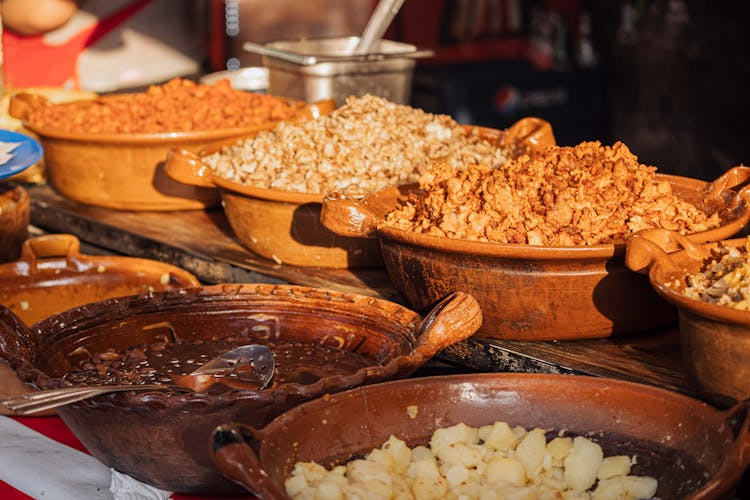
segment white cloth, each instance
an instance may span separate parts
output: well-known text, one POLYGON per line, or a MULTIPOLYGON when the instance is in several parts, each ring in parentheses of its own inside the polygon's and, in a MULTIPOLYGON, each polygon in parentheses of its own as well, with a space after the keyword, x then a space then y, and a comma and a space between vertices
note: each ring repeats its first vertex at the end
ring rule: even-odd
POLYGON ((0 479, 20 491, 36 499, 54 500, 166 500, 171 494, 141 483, 131 477, 112 470, 91 456, 50 439, 39 433, 8 417, 0 416, 0 479))

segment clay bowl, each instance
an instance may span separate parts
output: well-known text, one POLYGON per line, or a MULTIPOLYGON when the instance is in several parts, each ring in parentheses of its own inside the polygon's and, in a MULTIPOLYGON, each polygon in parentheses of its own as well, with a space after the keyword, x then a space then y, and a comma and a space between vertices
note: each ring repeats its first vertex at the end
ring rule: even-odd
POLYGON ((697 400, 659 388, 628 382, 582 376, 502 373, 440 376, 390 382, 358 388, 303 404, 279 416, 263 429, 255 429, 229 422, 214 432, 213 459, 223 473, 265 499, 289 498, 284 494, 283 482, 298 461, 314 461, 328 468, 380 447, 392 434, 411 446, 426 445, 437 426, 446 427, 461 423, 476 427, 502 421, 532 429, 538 427, 550 430, 548 437, 563 429, 569 435, 585 435, 602 446, 606 456, 616 454, 637 455, 631 474, 650 475, 660 481, 657 496, 662 499, 715 499, 727 494, 737 482, 750 461, 750 434, 747 402, 723 413, 697 400), (416 406, 416 413, 407 411, 408 406, 416 406))
MULTIPOLYGON (((173 148, 196 150, 209 143, 244 136, 256 131, 273 127, 277 122, 252 127, 232 128, 200 131, 160 133, 120 134, 70 133, 37 127, 25 120, 37 107, 49 105, 43 96, 20 93, 11 98, 9 109, 11 115, 24 121, 24 126, 39 137, 44 148, 47 174, 51 184, 61 195, 81 203, 115 209, 161 211, 200 209, 217 205, 220 200, 215 190, 177 183, 164 173, 164 164, 168 151, 173 148)), ((306 106, 294 119, 300 119, 333 109, 332 101, 306 106)))
MULTIPOLYGON (((644 331, 662 326, 675 320, 675 310, 655 293, 645 277, 631 272, 624 264, 625 245, 600 245, 584 247, 559 247, 477 242, 418 234, 382 225, 385 215, 399 205, 399 198, 419 186, 407 185, 387 189, 359 200, 339 195, 329 195, 323 202, 321 217, 323 224, 336 234, 379 239, 386 268, 392 282, 413 308, 420 310, 449 291, 463 290, 477 297, 486 319, 477 336, 503 339, 526 340, 561 340, 593 338, 644 331)), ((662 179, 669 180, 678 195, 711 211, 720 211, 723 222, 720 228, 688 236, 691 241, 700 242, 722 240, 740 231, 750 219, 750 186, 736 192, 730 188, 745 181, 750 174, 749 167, 736 167, 712 183, 678 176, 658 175, 662 179)))
MULTIPOLYGON (((673 232, 661 230, 657 234, 634 237, 627 243, 626 264, 635 271, 647 271, 650 283, 659 295, 678 309, 680 338, 683 365, 707 399, 722 405, 750 398, 750 312, 709 303, 687 297, 681 291, 686 283, 686 276, 701 270, 705 259, 710 257, 712 248, 718 246, 718 242, 697 245, 673 232), (676 242, 685 249, 668 255, 660 246, 665 241, 676 242)), ((745 237, 720 242, 725 246, 741 248, 748 242, 745 237)))
MULTIPOLYGON (((113 297, 129 295, 142 292, 199 287, 201 283, 194 276, 181 268, 157 261, 138 258, 114 256, 91 256, 80 254, 80 242, 75 236, 67 234, 52 234, 30 238, 23 243, 18 260, 0 265, 0 304, 8 308, 28 326, 72 307, 113 297)), ((29 387, 23 385, 4 361, 0 360, 0 398, 23 394, 30 391, 29 387)), ((0 404, 0 414, 12 413, 0 404)))
POLYGON ((0 183, 0 262, 7 262, 15 260, 19 257, 22 245, 28 236, 28 229, 30 214, 30 204, 29 195, 23 187, 14 183, 0 183))
MULTIPOLYGON (((59 408, 58 413, 93 456, 105 464, 159 488, 182 493, 211 494, 239 493, 243 490, 217 473, 206 446, 213 428, 222 423, 234 421, 261 428, 280 413, 304 401, 357 386, 408 376, 438 351, 473 334, 481 322, 481 313, 474 298, 462 293, 449 296, 424 318, 396 303, 370 297, 306 287, 256 284, 228 284, 176 291, 164 291, 107 300, 68 310, 27 328, 6 308, 0 308, 0 351, 23 381, 42 389, 66 384, 59 378, 74 365, 67 354, 80 347, 96 353, 110 347, 118 349, 150 342, 159 336, 192 340, 246 334, 249 343, 272 339, 292 340, 350 350, 378 363, 349 373, 325 376, 309 384, 279 383, 266 390, 234 390, 220 394, 135 391, 102 396, 59 408)), ((303 359, 300 364, 315 363, 316 358, 303 359)))
MULTIPOLYGON (((170 151, 166 167, 167 175, 180 182, 205 187, 218 187, 229 224, 242 245, 258 255, 282 264, 328 268, 357 268, 382 267, 383 263, 378 243, 370 239, 336 235, 321 223, 320 216, 324 194, 303 193, 252 187, 231 181, 214 174, 201 158, 221 150, 223 144, 215 144, 196 153, 179 149, 170 151)), ((535 118, 527 118, 518 122, 506 131, 502 131, 480 127, 466 127, 476 131, 488 140, 503 146, 513 145, 517 152, 533 150, 556 143, 549 122, 535 118)))

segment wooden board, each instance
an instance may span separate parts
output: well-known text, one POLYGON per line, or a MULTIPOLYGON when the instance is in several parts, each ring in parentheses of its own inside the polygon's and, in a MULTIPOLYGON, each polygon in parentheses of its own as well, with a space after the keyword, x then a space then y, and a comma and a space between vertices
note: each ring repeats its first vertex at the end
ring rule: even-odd
MULTIPOLYGON (((82 205, 60 197, 47 184, 27 187, 31 198, 31 224, 50 232, 64 232, 74 234, 83 242, 123 254, 166 261, 187 269, 205 283, 250 282, 287 283, 321 287, 369 295, 404 303, 383 269, 353 270, 331 270, 281 265, 253 254, 240 245, 233 235, 222 210, 171 212, 129 212, 82 205)), ((516 371, 577 374, 611 377, 656 385, 692 395, 697 395, 695 388, 681 366, 677 328, 673 326, 662 331, 606 339, 558 342, 528 342, 473 338, 444 350, 437 358, 443 362, 438 371, 442 373, 453 371, 516 371)), ((420 374, 431 374, 429 370, 422 370, 420 374)))

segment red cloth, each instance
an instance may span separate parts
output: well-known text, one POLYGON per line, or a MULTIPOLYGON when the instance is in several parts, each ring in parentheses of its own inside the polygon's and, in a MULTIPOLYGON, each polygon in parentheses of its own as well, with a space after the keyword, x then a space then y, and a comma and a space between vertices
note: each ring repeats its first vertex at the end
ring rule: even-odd
MULTIPOLYGON (((57 442, 71 447, 80 451, 88 453, 86 449, 60 418, 55 416, 50 417, 14 417, 15 420, 57 442)), ((31 497, 17 490, 4 482, 0 481, 0 499, 7 500, 33 500, 31 497)), ((235 497, 220 497, 200 496, 180 494, 173 494, 170 498, 176 500, 226 500, 230 498, 233 500, 249 500, 255 498, 251 496, 235 497)))

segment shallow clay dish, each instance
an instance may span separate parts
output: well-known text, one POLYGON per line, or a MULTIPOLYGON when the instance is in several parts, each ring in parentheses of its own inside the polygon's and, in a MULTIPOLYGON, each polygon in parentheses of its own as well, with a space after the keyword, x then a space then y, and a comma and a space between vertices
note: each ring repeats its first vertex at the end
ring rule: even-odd
MULTIPOLYGON (((172 150, 167 160, 166 170, 168 175, 180 182, 207 187, 218 187, 221 194, 222 202, 228 221, 240 243, 253 252, 278 263, 313 267, 336 268, 355 268, 378 267, 383 265, 378 242, 364 238, 341 237, 327 228, 320 221, 321 204, 325 194, 313 194, 252 187, 231 181, 214 174, 201 158, 221 150, 221 143, 194 153, 184 150, 172 150)), ((465 127, 477 131, 487 140, 506 147, 512 145, 516 152, 535 150, 556 143, 549 122, 535 118, 524 118, 505 131, 476 127, 465 127)))
MULTIPOLYGON (((325 376, 309 384, 278 383, 265 390, 233 390, 219 394, 144 391, 112 394, 57 408, 60 416, 91 453, 104 464, 157 487, 181 493, 220 494, 241 492, 241 488, 221 476, 214 467, 207 446, 212 430, 221 423, 237 422, 261 428, 282 412, 306 400, 358 386, 408 376, 436 352, 471 335, 481 324, 481 313, 475 300, 466 294, 452 294, 424 318, 396 303, 364 296, 306 287, 256 284, 229 284, 116 298, 75 308, 41 321, 28 330, 7 308, 0 308, 0 351, 23 381, 44 389, 67 384, 59 378, 74 366, 68 353, 83 346, 93 353, 112 347, 120 350, 166 336, 188 340, 247 335, 248 343, 265 338, 299 341, 313 345, 325 345, 352 351, 377 363, 349 373, 325 376)), ((316 357, 300 359, 300 371, 307 366, 326 369, 316 357)))
POLYGON ((439 376, 384 383, 355 389, 304 404, 285 413, 260 430, 228 423, 214 431, 213 450, 214 460, 221 471, 265 499, 285 498, 283 482, 297 462, 313 460, 328 468, 380 447, 392 435, 404 440, 409 446, 426 445, 437 426, 446 427, 462 422, 475 427, 501 421, 531 429, 537 427, 551 430, 551 436, 564 429, 567 435, 584 435, 601 444, 606 455, 623 454, 638 457, 631 474, 654 476, 659 482, 658 497, 662 499, 717 499, 731 491, 750 461, 750 435, 747 403, 723 413, 702 402, 660 388, 610 379, 567 375, 511 374, 507 373, 439 376), (408 406, 416 406, 416 412, 407 411, 408 406))
MULTIPOLYGON (((584 247, 559 247, 477 242, 419 234, 381 225, 387 213, 399 206, 399 198, 419 186, 405 185, 384 190, 359 200, 332 194, 324 199, 321 215, 323 224, 338 235, 379 238, 386 268, 393 283, 415 309, 419 310, 450 291, 463 290, 475 296, 483 310, 485 321, 478 335, 493 338, 525 340, 560 340, 594 338, 649 330, 675 321, 674 307, 659 299, 645 277, 631 272, 624 264, 625 245, 599 245, 584 247)), ((712 183, 689 178, 659 174, 658 178, 669 180, 678 196, 723 215, 722 227, 688 236, 691 241, 700 242, 721 240, 739 232, 750 219, 750 186, 735 193, 731 188, 746 180, 750 174, 749 167, 736 167, 712 183)))
MULTIPOLYGON (((637 272, 647 269, 650 283, 659 295, 678 308, 680 337, 683 365, 707 398, 719 404, 744 400, 750 398, 750 312, 735 309, 690 298, 683 294, 687 275, 701 270, 705 260, 711 256, 711 249, 717 246, 717 242, 697 245, 671 231, 658 230, 645 236, 634 237, 628 242, 626 254, 626 265, 637 272), (667 255, 661 247, 665 242, 677 242, 684 250, 667 255)), ((741 248, 747 244, 747 238, 739 238, 720 242, 725 246, 741 248)))
MULTIPOLYGON (((115 256, 89 256, 81 254, 79 241, 75 236, 67 234, 51 234, 28 239, 22 244, 19 260, 0 265, 0 304, 7 307, 26 324, 29 325, 72 307, 113 297, 129 295, 141 292, 199 287, 201 283, 194 276, 181 268, 153 260, 115 256)), ((30 388, 22 384, 4 361, 0 360, 0 399, 29 392, 30 388)), ((5 407, 0 405, 0 414, 10 413, 5 407)))
POLYGON ((0 262, 7 262, 15 260, 19 257, 22 245, 28 236, 28 229, 30 214, 30 204, 29 195, 23 187, 17 184, 8 182, 9 183, 0 183, 0 262))
MULTIPOLYGON (((24 126, 39 137, 44 148, 46 169, 50 183, 61 195, 81 203, 117 209, 158 211, 200 209, 217 205, 220 200, 215 190, 177 183, 164 173, 164 164, 168 151, 173 148, 196 150, 210 143, 240 137, 275 126, 276 122, 258 126, 187 132, 120 134, 73 133, 43 129, 25 121, 33 110, 48 103, 43 96, 19 93, 10 98, 9 111, 11 115, 24 121, 24 126)), ((304 118, 333 110, 333 101, 317 104, 312 104, 302 110, 294 119, 304 118)))

